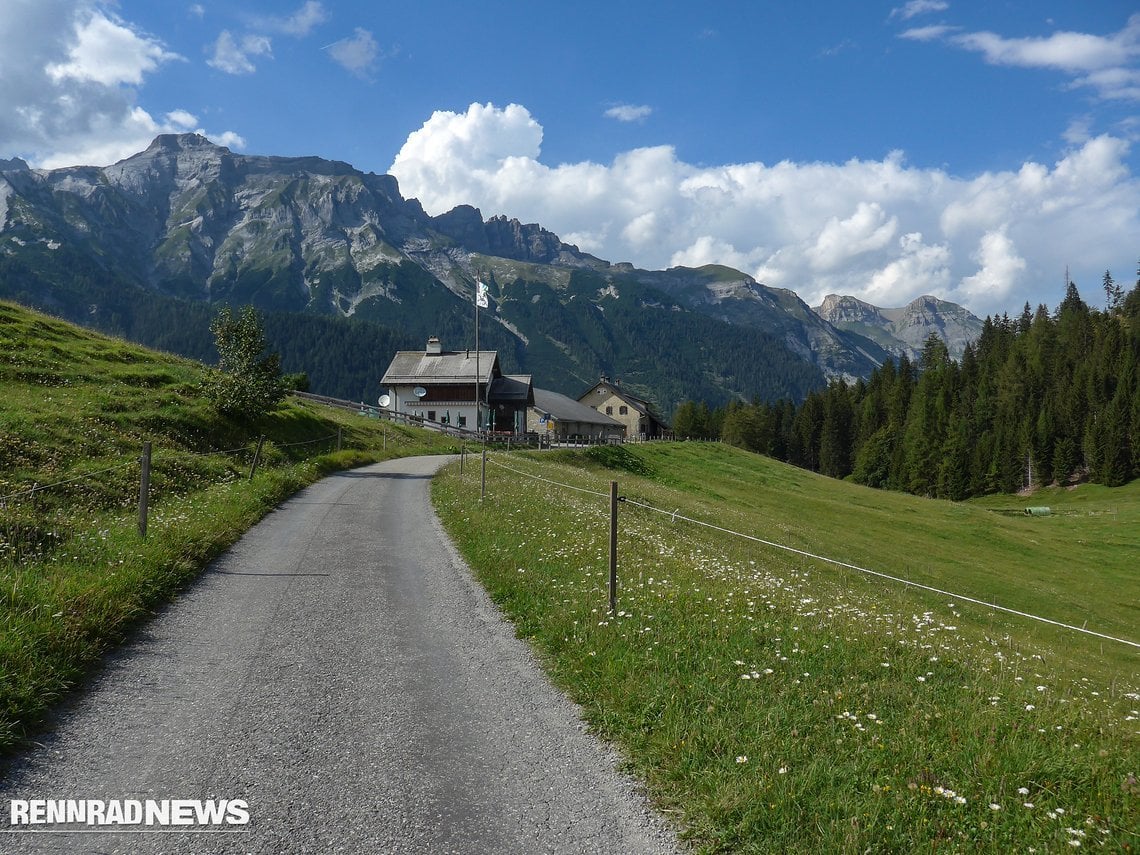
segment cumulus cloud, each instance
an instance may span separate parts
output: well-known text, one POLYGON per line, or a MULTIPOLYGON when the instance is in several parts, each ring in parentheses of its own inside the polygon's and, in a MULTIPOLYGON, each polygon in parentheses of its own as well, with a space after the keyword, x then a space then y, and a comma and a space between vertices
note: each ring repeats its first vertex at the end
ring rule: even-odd
POLYGON ((378 44, 370 31, 357 27, 353 36, 336 42, 327 48, 335 61, 347 70, 359 77, 367 77, 375 68, 380 53, 378 44))
MULTIPOLYGON (((144 149, 156 134, 186 130, 187 111, 172 110, 160 119, 136 105, 137 88, 165 65, 183 60, 157 39, 88 0, 38 0, 34 3, 8 4, 0 18, 0 82, 0 157, 21 156, 37 167, 49 168, 82 164, 105 165, 144 149)), ((218 136, 235 140, 228 130, 218 136)))
POLYGON ((604 116, 623 122, 637 122, 642 121, 652 114, 653 108, 647 105, 633 105, 624 104, 613 106, 605 111, 604 116))
POLYGON ((997 230, 986 232, 981 239, 977 250, 970 257, 979 264, 979 270, 974 274, 962 279, 959 289, 964 298, 986 302, 1000 301, 1010 294, 1027 265, 1006 233, 1006 226, 997 230))
POLYGON ((115 20, 96 10, 84 10, 74 22, 74 37, 68 48, 66 61, 47 64, 46 71, 49 77, 57 82, 67 79, 84 82, 88 81, 110 86, 122 83, 138 85, 146 74, 153 71, 161 64, 180 57, 164 48, 157 40, 136 31, 120 21, 115 20))
POLYGON ((897 306, 925 293, 963 302, 979 313, 1015 310, 1026 300, 1041 302, 1066 264, 1088 263, 1093 278, 1109 266, 1131 264, 1140 223, 1140 181, 1127 169, 1128 142, 1108 135, 1087 139, 1053 164, 1027 162, 1009 170, 966 177, 909 165, 900 151, 878 160, 851 160, 844 163, 752 163, 700 167, 680 160, 672 147, 661 146, 624 151, 607 164, 584 162, 548 166, 541 161, 543 128, 523 105, 473 104, 463 113, 438 111, 408 139, 390 168, 406 196, 417 197, 429 213, 442 213, 459 204, 477 204, 487 216, 499 213, 542 224, 582 249, 612 261, 630 261, 647 269, 720 263, 741 269, 768 285, 791 288, 812 305, 828 293, 853 294, 880 305, 897 306))

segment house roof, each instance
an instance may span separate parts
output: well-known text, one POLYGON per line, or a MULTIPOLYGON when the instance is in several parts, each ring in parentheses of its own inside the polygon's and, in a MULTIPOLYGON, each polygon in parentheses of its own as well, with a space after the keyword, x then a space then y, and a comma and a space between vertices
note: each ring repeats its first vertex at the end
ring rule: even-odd
POLYGON ((498 374, 497 351, 447 351, 437 354, 430 354, 423 351, 398 351, 381 380, 382 385, 391 386, 396 385, 469 382, 474 383, 477 378, 476 367, 478 362, 478 380, 482 383, 489 383, 498 374))
POLYGON ((624 401, 631 407, 643 415, 647 416, 667 428, 667 423, 654 411, 651 403, 620 388, 607 379, 602 379, 580 396, 578 400, 583 403, 599 390, 615 395, 624 401))
POLYGON ((563 421, 602 425, 608 427, 623 427, 622 423, 579 402, 559 393, 535 387, 534 391, 534 408, 557 421, 563 421))
POLYGON ((533 401, 531 375, 505 375, 492 380, 488 390, 488 400, 497 403, 510 403, 522 405, 530 405, 533 401))

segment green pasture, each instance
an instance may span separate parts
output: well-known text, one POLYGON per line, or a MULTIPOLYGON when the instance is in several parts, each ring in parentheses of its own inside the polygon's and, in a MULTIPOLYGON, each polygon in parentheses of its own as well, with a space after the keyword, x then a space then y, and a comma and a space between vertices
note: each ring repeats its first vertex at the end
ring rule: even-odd
POLYGON ((1124 852, 1138 844, 1140 697, 1138 648, 1002 612, 966 597, 1136 642, 1140 488, 1130 487, 958 505, 875 491, 828 479, 715 443, 664 443, 585 451, 491 455, 483 502, 477 467, 449 468, 435 481, 435 499, 446 526, 488 589, 598 733, 614 742, 665 814, 674 818, 701 852, 1059 851, 1086 846, 1124 852), (609 480, 620 483, 618 610, 608 612, 609 480), (897 578, 897 582, 686 521, 683 516, 897 578), (1055 512, 1049 517, 1025 517, 1024 506, 1048 503, 1055 512))

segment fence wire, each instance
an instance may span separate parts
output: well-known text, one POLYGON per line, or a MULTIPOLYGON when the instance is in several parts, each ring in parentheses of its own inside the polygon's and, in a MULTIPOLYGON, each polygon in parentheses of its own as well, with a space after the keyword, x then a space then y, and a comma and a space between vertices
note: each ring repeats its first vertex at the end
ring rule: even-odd
MULTIPOLYGON (((808 558, 882 579, 1016 616, 1140 649, 1140 643, 1102 633, 1000 605, 909 580, 768 540, 680 514, 677 509, 672 511, 621 496, 618 501, 670 518, 672 522, 681 521, 808 558)), ((489 457, 488 461, 502 468, 519 475, 556 486, 608 499, 609 495, 560 482, 507 466, 489 457)))

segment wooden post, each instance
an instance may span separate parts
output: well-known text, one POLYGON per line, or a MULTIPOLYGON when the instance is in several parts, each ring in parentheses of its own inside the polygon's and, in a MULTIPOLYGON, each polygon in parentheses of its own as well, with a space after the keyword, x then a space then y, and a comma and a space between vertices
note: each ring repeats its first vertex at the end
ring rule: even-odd
POLYGON ((256 471, 265 440, 265 436, 261 435, 259 438, 252 462, 248 478, 248 480, 252 480, 256 471))
POLYGON ((611 613, 616 611, 617 589, 617 555, 618 533, 618 481, 611 481, 610 486, 610 539, 609 584, 609 609, 611 613))
POLYGON ((462 475, 464 470, 465 452, 465 440, 461 439, 460 462, 460 472, 462 475))
POLYGON ((145 441, 143 445, 142 455, 140 459, 141 469, 139 500, 139 511, 138 528, 140 537, 145 538, 147 533, 149 502, 149 489, 151 469, 152 445, 151 441, 145 441))
POLYGON ((484 438, 481 460, 482 458, 481 469, 481 488, 480 501, 484 500, 486 488, 486 462, 487 458, 486 441, 484 438))

